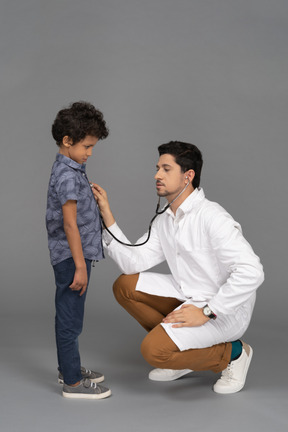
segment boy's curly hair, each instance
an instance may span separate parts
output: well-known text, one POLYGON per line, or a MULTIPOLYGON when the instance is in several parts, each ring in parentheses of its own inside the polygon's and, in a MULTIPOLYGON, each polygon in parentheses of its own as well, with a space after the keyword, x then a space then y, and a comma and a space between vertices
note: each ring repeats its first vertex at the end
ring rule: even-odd
POLYGON ((106 125, 102 112, 96 109, 92 104, 82 101, 71 103, 67 108, 65 108, 59 111, 52 126, 52 135, 59 147, 62 143, 63 137, 67 136, 72 139, 73 145, 84 139, 88 135, 96 137, 100 140, 104 139, 109 135, 109 130, 106 125))

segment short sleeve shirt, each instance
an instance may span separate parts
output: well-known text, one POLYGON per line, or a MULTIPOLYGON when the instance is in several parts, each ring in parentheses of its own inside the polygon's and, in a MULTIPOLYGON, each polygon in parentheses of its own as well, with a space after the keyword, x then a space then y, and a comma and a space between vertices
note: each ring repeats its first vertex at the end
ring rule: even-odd
POLYGON ((92 260, 100 260, 104 258, 102 243, 102 225, 99 210, 87 177, 85 164, 81 165, 69 158, 61 154, 57 154, 56 159, 53 165, 48 190, 47 199, 46 226, 48 234, 48 245, 50 253, 51 264, 54 265, 72 256, 71 252, 64 229, 62 206, 69 200, 73 200, 77 201, 77 222, 82 244, 84 258, 92 260))

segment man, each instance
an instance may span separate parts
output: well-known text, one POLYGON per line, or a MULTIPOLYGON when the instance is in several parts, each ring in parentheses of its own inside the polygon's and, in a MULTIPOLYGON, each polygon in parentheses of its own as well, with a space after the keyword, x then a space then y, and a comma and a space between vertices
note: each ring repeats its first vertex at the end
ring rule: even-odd
MULTIPOLYGON (((167 211, 157 217, 153 224, 149 241, 141 247, 131 247, 118 243, 106 230, 103 234, 105 245, 109 255, 116 261, 123 273, 114 284, 114 293, 118 301, 148 332, 142 343, 141 351, 145 359, 156 368, 150 372, 149 379, 157 381, 168 381, 176 379, 192 371, 209 370, 223 373, 213 387, 215 392, 225 394, 238 392, 243 388, 253 352, 249 345, 239 340, 248 328, 255 302, 255 292, 264 279, 262 265, 249 244, 243 237, 240 225, 219 205, 206 199, 203 190, 199 187, 202 164, 202 154, 196 146, 181 142, 172 142, 159 146, 159 159, 155 178, 158 197, 165 197, 170 205, 167 211), (166 260, 172 274, 164 275, 144 271, 166 260)), ((110 208, 106 192, 99 186, 95 184, 93 189, 105 224, 111 233, 125 243, 129 242, 116 223, 110 208)), ((136 243, 143 243, 144 236, 136 243)))

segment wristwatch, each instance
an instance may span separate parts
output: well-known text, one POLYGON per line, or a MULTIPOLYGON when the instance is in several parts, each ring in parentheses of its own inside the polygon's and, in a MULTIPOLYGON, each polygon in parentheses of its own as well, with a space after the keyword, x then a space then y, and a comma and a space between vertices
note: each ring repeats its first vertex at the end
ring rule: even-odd
POLYGON ((208 304, 207 304, 203 307, 202 311, 203 309, 203 314, 207 317, 211 319, 214 319, 214 321, 217 317, 217 315, 213 313, 208 304))

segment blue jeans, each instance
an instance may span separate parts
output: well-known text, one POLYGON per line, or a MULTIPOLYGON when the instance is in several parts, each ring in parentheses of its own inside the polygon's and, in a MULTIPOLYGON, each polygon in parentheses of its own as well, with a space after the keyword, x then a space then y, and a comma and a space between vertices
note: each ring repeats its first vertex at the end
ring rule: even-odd
MULTIPOLYGON (((55 327, 57 351, 58 363, 58 367, 63 376, 65 383, 69 385, 74 384, 82 379, 81 370, 81 364, 78 343, 78 337, 81 333, 83 328, 84 308, 87 290, 81 297, 78 291, 72 291, 69 287, 73 282, 75 271, 75 266, 73 258, 69 258, 53 266, 55 277, 56 289, 55 304, 56 308, 55 327)), ((85 259, 87 268, 88 282, 90 277, 91 267, 91 260, 85 259)))

